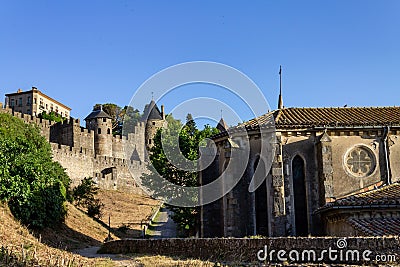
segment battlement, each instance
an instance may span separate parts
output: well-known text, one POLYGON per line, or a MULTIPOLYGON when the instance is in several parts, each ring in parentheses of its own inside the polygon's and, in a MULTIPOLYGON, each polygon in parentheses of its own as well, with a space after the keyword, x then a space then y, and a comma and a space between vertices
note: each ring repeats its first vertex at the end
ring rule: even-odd
POLYGON ((144 165, 144 163, 140 161, 135 161, 131 160, 129 164, 129 168, 135 170, 143 169, 144 165))
POLYGON ((79 126, 80 132, 84 134, 93 134, 93 131, 89 129, 79 126))
POLYGON ((66 145, 63 145, 55 143, 50 143, 53 153, 66 155, 71 156, 73 155, 78 156, 87 156, 91 157, 95 155, 93 155, 93 150, 84 148, 82 147, 74 147, 66 145))
POLYGON ((139 177, 146 171, 145 152, 145 142, 146 122, 138 122, 127 135, 120 135, 112 136, 112 133, 107 133, 110 127, 102 128, 102 134, 98 135, 96 130, 90 130, 80 125, 80 120, 71 118, 65 120, 61 122, 55 122, 27 114, 16 112, 0 103, 0 112, 9 114, 22 120, 27 123, 33 123, 37 125, 42 135, 49 141, 52 151, 53 159, 62 165, 71 179, 73 186, 77 186, 84 177, 95 177, 99 178, 99 187, 111 189, 126 190, 128 191, 138 189, 133 177, 139 177), (99 146, 102 146, 99 154, 109 156, 100 156, 95 154, 99 146), (127 153, 131 153, 132 157, 127 157, 127 153))
POLYGON ((126 160, 122 158, 118 158, 105 156, 99 156, 95 155, 94 157, 94 161, 96 164, 100 164, 104 166, 126 166, 126 160))

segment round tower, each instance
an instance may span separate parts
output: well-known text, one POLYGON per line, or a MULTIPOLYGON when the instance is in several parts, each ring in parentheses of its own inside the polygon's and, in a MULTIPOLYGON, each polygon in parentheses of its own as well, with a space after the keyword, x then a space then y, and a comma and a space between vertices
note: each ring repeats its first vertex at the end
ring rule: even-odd
POLYGON ((161 108, 161 112, 159 109, 157 105, 154 100, 151 100, 151 102, 145 106, 144 113, 142 119, 146 124, 145 132, 145 136, 146 148, 149 149, 154 145, 154 143, 153 139, 157 132, 157 130, 165 126, 164 124, 165 122, 165 116, 164 107, 162 104, 161 108))
POLYGON ((95 155, 112 157, 112 138, 113 140, 112 131, 112 118, 105 112, 101 108, 98 110, 94 110, 85 118, 86 124, 86 128, 94 132, 94 147, 95 155))

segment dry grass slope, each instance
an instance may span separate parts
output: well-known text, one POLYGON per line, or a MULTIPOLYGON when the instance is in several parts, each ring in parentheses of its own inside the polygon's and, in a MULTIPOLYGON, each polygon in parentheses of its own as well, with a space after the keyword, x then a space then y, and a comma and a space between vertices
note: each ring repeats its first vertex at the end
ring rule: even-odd
POLYGON ((0 266, 82 266, 113 266, 112 261, 101 259, 88 259, 75 254, 47 246, 43 244, 35 237, 30 233, 28 229, 15 220, 8 208, 5 204, 1 203, 0 208, 0 266))
MULTIPOLYGON (((47 228, 37 233, 36 236, 40 236, 42 241, 50 246, 70 251, 92 246, 100 246, 103 241, 108 237, 108 230, 93 219, 87 216, 85 213, 69 203, 67 203, 68 212, 66 217, 65 224, 60 226, 55 229, 47 228)), ((115 235, 111 234, 113 239, 118 239, 115 235)))
MULTIPOLYGON (((188 259, 182 259, 160 256, 130 255, 120 255, 120 260, 114 261, 107 259, 89 259, 67 251, 94 246, 100 246, 108 234, 108 230, 101 224, 89 217, 83 212, 67 202, 68 212, 65 224, 52 229, 48 228, 34 235, 24 226, 14 219, 6 204, 0 203, 0 266, 22 266, 26 267, 33 266, 88 267, 94 266, 103 267, 119 266, 146 267, 161 266, 170 267, 174 266, 189 267, 197 266, 202 267, 214 266, 214 263, 188 259)), ((100 193, 100 198, 105 204, 105 214, 110 213, 112 219, 111 224, 112 228, 117 229, 123 225, 128 226, 129 230, 125 234, 128 238, 140 234, 140 220, 147 218, 160 203, 147 197, 112 191, 104 191, 100 193)), ((108 216, 104 216, 103 221, 108 223, 108 216)), ((115 240, 119 238, 112 235, 115 240)))
POLYGON ((144 195, 138 195, 117 191, 100 190, 97 196, 105 206, 104 205, 102 221, 108 225, 108 217, 111 216, 111 227, 115 230, 121 229, 124 231, 118 231, 118 236, 121 238, 131 238, 140 237, 141 233, 141 221, 152 215, 155 210, 159 206, 160 202, 144 195))

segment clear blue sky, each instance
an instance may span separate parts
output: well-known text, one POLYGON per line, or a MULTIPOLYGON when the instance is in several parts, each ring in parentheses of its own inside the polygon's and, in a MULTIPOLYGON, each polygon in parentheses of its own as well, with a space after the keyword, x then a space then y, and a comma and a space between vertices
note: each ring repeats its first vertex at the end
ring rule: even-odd
MULTIPOLYGON (((335 0, 321 1, 113 1, 14 1, 0 1, 0 95, 20 89, 27 90, 33 86, 71 107, 73 116, 83 119, 95 103, 113 102, 122 106, 127 105, 135 90, 149 77, 166 67, 187 61, 202 60, 220 62, 236 68, 246 74, 261 88, 272 108, 276 109, 279 84, 279 65, 283 65, 284 106, 308 107, 331 106, 400 106, 400 1, 335 0)), ((194 90, 203 90, 198 86, 191 90, 188 86, 185 97, 200 94, 194 90)), ((175 104, 166 100, 167 112, 175 104)), ((220 110, 215 108, 218 118, 220 110)))

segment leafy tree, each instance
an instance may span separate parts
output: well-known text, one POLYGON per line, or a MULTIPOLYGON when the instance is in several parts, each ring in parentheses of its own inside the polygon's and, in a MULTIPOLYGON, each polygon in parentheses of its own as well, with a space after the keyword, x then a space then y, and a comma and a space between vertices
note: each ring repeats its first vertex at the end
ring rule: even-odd
POLYGON ((61 122, 67 119, 61 116, 61 115, 56 113, 53 111, 47 114, 44 110, 42 113, 40 113, 38 117, 41 118, 48 120, 57 122, 61 122))
POLYGON ((196 126, 196 124, 191 114, 189 112, 186 117, 186 123, 187 131, 192 135, 194 135, 197 129, 196 126))
POLYGON ((77 206, 80 206, 87 209, 87 212, 90 217, 100 218, 102 214, 102 209, 104 205, 99 199, 94 198, 98 193, 99 189, 93 179, 89 177, 90 178, 84 178, 78 186, 73 189, 72 194, 75 202, 77 206))
POLYGON ((121 125, 121 135, 127 135, 127 133, 133 132, 134 128, 142 118, 142 115, 138 109, 134 109, 133 107, 129 106, 125 106, 121 113, 122 122, 121 125), (122 125, 124 128, 124 132, 122 132, 122 125))
POLYGON ((0 114, 0 200, 8 202, 11 211, 21 222, 34 228, 40 228, 62 222, 65 218, 66 212, 65 202, 70 180, 60 164, 52 161, 51 148, 49 143, 40 134, 38 127, 24 123, 23 121, 8 114, 0 114))
MULTIPOLYGON (((189 114, 185 126, 179 120, 175 120, 170 114, 166 119, 169 126, 165 129, 159 129, 156 134, 154 140, 154 145, 151 150, 150 157, 152 164, 150 167, 150 173, 142 175, 142 180, 144 184, 155 190, 152 194, 156 197, 163 196, 167 190, 177 199, 183 195, 179 190, 174 193, 164 180, 160 182, 155 178, 159 173, 166 181, 185 187, 194 187, 199 185, 199 173, 186 171, 179 168, 169 161, 167 155, 171 153, 171 157, 180 151, 186 159, 193 161, 199 159, 199 146, 206 138, 218 133, 218 130, 206 125, 202 131, 198 130, 195 123, 189 114), (173 147, 174 136, 179 135, 179 147, 173 147), (163 149, 163 145, 172 147, 167 150, 163 149), (161 135, 163 138, 163 144, 161 142, 161 135)), ((177 223, 183 235, 190 236, 195 234, 198 226, 198 221, 199 207, 189 208, 170 206, 169 207, 174 213, 172 219, 177 223)), ((197 196, 190 196, 196 199, 197 196)), ((194 164, 192 167, 196 167, 194 164)))

